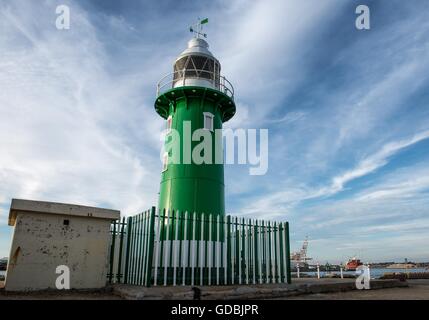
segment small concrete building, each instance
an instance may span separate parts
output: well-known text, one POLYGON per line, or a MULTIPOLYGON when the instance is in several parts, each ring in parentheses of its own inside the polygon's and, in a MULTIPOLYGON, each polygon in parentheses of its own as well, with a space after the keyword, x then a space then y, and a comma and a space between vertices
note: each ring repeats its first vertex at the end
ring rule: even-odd
POLYGON ((110 226, 112 221, 120 218, 120 211, 76 205, 37 201, 13 199, 11 205, 9 216, 9 225, 14 227, 13 237, 6 276, 5 287, 7 291, 26 291, 56 288, 56 280, 61 275, 56 273, 58 266, 67 266, 70 272, 70 289, 103 288, 106 284, 110 238, 110 226))

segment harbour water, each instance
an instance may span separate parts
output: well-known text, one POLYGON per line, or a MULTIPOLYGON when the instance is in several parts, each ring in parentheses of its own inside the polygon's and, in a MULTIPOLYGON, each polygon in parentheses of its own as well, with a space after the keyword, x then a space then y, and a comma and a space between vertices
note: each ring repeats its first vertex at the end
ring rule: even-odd
MULTIPOLYGON (((398 269, 378 268, 373 268, 375 269, 370 269, 370 273, 371 277, 375 279, 380 278, 383 274, 388 273, 408 273, 415 272, 413 273, 420 272, 428 272, 428 270, 424 268, 404 269, 398 269)), ((320 271, 320 277, 324 277, 330 274, 335 274, 340 275, 340 271, 334 271, 328 272, 320 271)), ((301 275, 309 275, 313 277, 317 277, 317 273, 316 271, 313 271, 309 272, 300 272, 301 275)), ((358 274, 354 271, 343 271, 344 276, 345 275, 355 275, 358 274)), ((4 276, 6 275, 6 271, 0 270, 0 276, 4 276)), ((296 275, 295 271, 292 274, 296 275)))
MULTIPOLYGON (((428 270, 424 268, 402 269, 379 268, 370 268, 370 276, 375 279, 379 278, 384 275, 382 274, 389 273, 409 273, 424 272, 428 272, 428 270)), ((320 271, 320 276, 323 277, 327 275, 328 274, 335 274, 340 275, 340 271, 334 271, 328 272, 320 271)), ((312 272, 300 272, 301 275, 305 274, 316 277, 318 272, 314 271, 310 271, 312 272)), ((343 271, 344 276, 345 275, 355 275, 359 274, 354 271, 343 271)))

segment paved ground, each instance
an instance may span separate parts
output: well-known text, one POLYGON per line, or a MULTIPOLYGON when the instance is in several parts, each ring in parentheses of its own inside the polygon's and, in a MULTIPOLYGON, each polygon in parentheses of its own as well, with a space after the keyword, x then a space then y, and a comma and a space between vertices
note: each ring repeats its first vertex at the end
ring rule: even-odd
POLYGON ((0 281, 0 300, 118 300, 123 299, 107 290, 99 291, 77 291, 73 290, 69 291, 61 291, 61 295, 56 291, 49 291, 26 293, 9 293, 1 290, 4 286, 4 282, 0 281))
POLYGON ((429 279, 424 279, 420 280, 408 280, 409 287, 399 288, 390 288, 374 290, 356 290, 344 292, 314 294, 295 296, 297 297, 280 298, 278 299, 297 300, 342 300, 340 299, 349 300, 429 300, 429 279))
MULTIPOLYGON (((291 299, 296 300, 336 300, 341 299, 364 300, 370 300, 379 299, 383 300, 406 299, 429 299, 429 279, 424 280, 408 280, 409 287, 393 288, 388 288, 373 290, 357 290, 341 292, 306 294, 297 296, 292 296, 276 299, 287 300, 291 299)), ((117 300, 122 298, 107 290, 99 292, 63 291, 59 295, 57 291, 21 294, 11 294, 0 290, 0 300, 16 299, 23 300, 29 299, 34 300, 84 300, 88 299, 99 300, 117 300)), ((349 279, 323 279, 319 280, 315 279, 294 279, 294 286, 319 287, 329 286, 341 283, 348 285, 352 281, 349 279)), ((189 288, 181 287, 172 287, 166 288, 162 287, 150 288, 152 294, 155 290, 160 292, 166 290, 173 293, 182 290, 189 290, 189 288)), ((220 286, 218 287, 211 287, 213 299, 217 294, 222 295, 227 292, 228 288, 220 286)), ((264 290, 277 290, 285 285, 278 285, 272 284, 270 285, 263 285, 253 286, 264 290)), ((248 285, 239 287, 234 287, 235 293, 246 294, 249 289, 248 285)), ((139 287, 134 287, 133 290, 139 290, 139 287)))

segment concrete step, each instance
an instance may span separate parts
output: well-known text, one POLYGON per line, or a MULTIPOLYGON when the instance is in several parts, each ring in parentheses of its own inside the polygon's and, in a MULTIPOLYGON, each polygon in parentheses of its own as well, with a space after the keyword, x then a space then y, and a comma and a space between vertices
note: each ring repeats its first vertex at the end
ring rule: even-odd
MULTIPOLYGON (((191 300, 195 299, 210 300, 237 300, 268 299, 317 293, 340 292, 356 290, 355 281, 350 279, 295 279, 292 284, 269 284, 247 285, 225 286, 165 286, 167 287, 159 286, 147 288, 142 286, 124 285, 121 284, 112 286, 113 293, 125 299, 136 300, 191 300)), ((371 290, 398 287, 407 287, 409 283, 397 279, 381 280, 371 280, 370 285, 371 290)))

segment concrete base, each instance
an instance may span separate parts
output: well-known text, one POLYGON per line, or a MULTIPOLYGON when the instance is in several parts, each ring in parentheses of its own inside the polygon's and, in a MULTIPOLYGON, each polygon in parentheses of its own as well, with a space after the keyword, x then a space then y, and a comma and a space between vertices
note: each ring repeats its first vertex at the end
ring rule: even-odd
MULTIPOLYGON (((261 299, 272 299, 282 297, 289 297, 306 294, 337 292, 356 290, 355 280, 349 279, 296 279, 293 284, 272 284, 250 285, 228 286, 207 286, 197 287, 186 286, 164 287, 160 286, 148 288, 144 287, 128 285, 112 285, 113 293, 125 299, 134 300, 191 300, 195 299, 210 300, 238 300, 261 299)), ((409 283, 395 280, 371 280, 371 289, 378 289, 398 287, 407 287, 409 283)))

